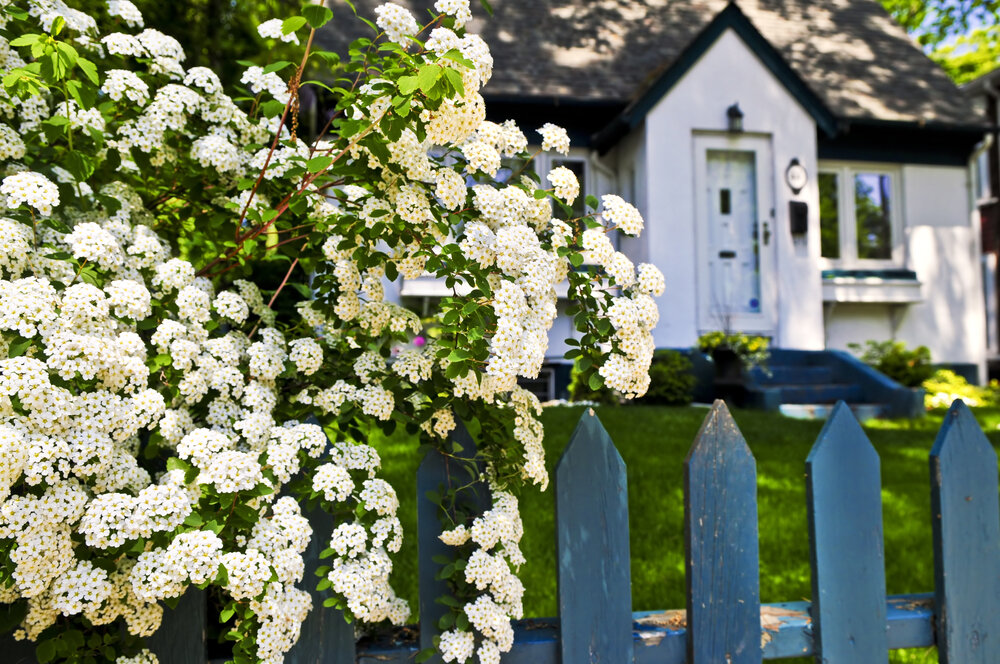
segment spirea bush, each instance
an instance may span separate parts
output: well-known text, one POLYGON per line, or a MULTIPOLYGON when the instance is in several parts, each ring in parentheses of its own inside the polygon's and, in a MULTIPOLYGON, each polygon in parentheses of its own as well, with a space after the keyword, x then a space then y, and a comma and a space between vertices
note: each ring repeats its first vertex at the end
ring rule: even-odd
MULTIPOLYGON (((337 520, 319 583, 349 620, 406 622, 410 607, 389 586, 392 558, 403 542, 394 488, 379 477, 379 452, 366 443, 366 431, 405 429, 422 440, 414 455, 434 448, 470 473, 471 480, 440 488, 441 540, 454 548, 454 560, 441 566, 452 592, 439 647, 445 661, 496 662, 512 645, 511 619, 521 617, 519 492, 527 485, 547 486, 538 400, 516 383, 540 372, 557 306, 556 285, 566 280, 577 333, 570 352, 593 389, 606 385, 629 397, 647 389, 662 274, 651 265, 634 266, 607 238, 611 229, 638 235, 643 223, 637 210, 618 196, 588 197, 586 216, 571 218, 580 183, 564 168, 542 183, 530 169, 529 138, 512 122, 487 122, 481 93, 494 65, 484 40, 465 31, 469 0, 439 0, 427 26, 393 3, 378 8, 367 37, 341 55, 312 49, 315 32, 332 14, 318 4, 260 24, 261 46, 301 44, 301 61, 247 66, 240 90, 227 92, 208 68, 187 68, 177 40, 144 26, 141 14, 128 0, 111 0, 92 16, 56 0, 0 0, 0 248, 0 598, 20 620, 14 637, 36 641, 40 661, 154 662, 140 640, 158 630, 164 608, 191 587, 217 587, 226 599, 221 611, 236 662, 282 662, 312 604, 303 586, 303 554, 313 534, 301 506, 326 510, 337 520), (411 342, 423 327, 418 317, 385 297, 396 281, 429 275, 444 280, 453 295, 442 299, 435 342, 420 346, 411 342), (318 140, 305 140, 297 128, 298 91, 309 72, 320 72, 338 98, 336 113, 318 140), (461 420, 477 424, 478 458, 464 461, 449 435, 461 420), (489 485, 489 510, 471 509, 472 479, 489 485), (291 316, 276 316, 274 303, 291 292, 306 297, 291 316), (263 291, 252 275, 276 264, 286 276, 263 291), (528 165, 504 180, 497 179, 505 160, 528 165)), ((541 150, 569 151, 567 132, 550 122, 539 129, 541 150)))

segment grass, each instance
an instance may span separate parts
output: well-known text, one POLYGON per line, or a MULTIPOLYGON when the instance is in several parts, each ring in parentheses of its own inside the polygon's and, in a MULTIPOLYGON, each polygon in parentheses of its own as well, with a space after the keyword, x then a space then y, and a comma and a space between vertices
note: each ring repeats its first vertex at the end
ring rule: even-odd
MULTIPOLYGON (((633 406, 597 409, 598 415, 617 447, 628 469, 632 590, 634 611, 679 608, 685 605, 683 524, 683 460, 708 410, 695 407, 680 408, 633 406)), ((733 414, 757 461, 760 550, 760 589, 762 602, 808 599, 811 595, 804 473, 804 461, 824 422, 795 420, 757 411, 737 411, 733 414)), ((864 427, 881 458, 887 591, 892 594, 932 591, 933 567, 927 456, 944 415, 938 411, 919 421, 876 421, 864 427)), ((551 488, 543 493, 529 489, 520 500, 526 532, 521 546, 529 562, 520 571, 526 590, 524 603, 527 616, 556 616, 554 494, 551 488)), ((409 536, 399 556, 393 582, 398 592, 417 607, 415 487, 414 476, 418 462, 413 441, 397 437, 378 443, 386 478, 400 491, 400 517, 409 536)), ((546 433, 547 462, 551 475, 583 409, 579 407, 548 408, 543 415, 546 433)), ((1000 442, 1000 410, 977 410, 977 415, 995 448, 1000 442)), ((933 651, 896 651, 891 661, 916 663, 937 661, 933 651)))

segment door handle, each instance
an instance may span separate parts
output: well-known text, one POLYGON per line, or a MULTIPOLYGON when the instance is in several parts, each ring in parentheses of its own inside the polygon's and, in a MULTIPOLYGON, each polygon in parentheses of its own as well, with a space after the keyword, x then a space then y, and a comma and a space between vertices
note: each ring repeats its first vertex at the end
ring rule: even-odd
POLYGON ((736 252, 729 250, 724 250, 719 252, 719 258, 726 259, 732 259, 736 258, 736 252))
POLYGON ((763 224, 763 243, 765 246, 769 245, 771 234, 768 222, 764 221, 763 224))

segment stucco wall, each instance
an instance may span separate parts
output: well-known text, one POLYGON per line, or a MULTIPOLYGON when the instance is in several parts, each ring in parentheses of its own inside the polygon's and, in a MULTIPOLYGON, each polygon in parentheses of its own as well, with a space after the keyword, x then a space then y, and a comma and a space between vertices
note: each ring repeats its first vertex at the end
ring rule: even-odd
MULTIPOLYGON (((773 172, 757 174, 771 179, 774 202, 771 246, 777 285, 775 343, 779 346, 809 349, 823 348, 824 340, 820 275, 815 263, 819 250, 815 122, 732 31, 726 31, 647 116, 643 127, 639 129, 645 150, 646 228, 643 241, 650 260, 666 273, 667 291, 659 300, 661 319, 655 333, 657 346, 687 346, 693 344, 700 332, 713 326, 710 321, 699 320, 697 280, 693 138, 696 132, 723 132, 726 127, 726 109, 736 101, 744 113, 745 132, 770 137, 773 172), (809 203, 809 231, 806 237, 794 241, 789 231, 788 204, 793 198, 809 203), (784 171, 792 158, 798 158, 810 174, 809 183, 796 198, 784 182, 784 171)), ((762 222, 770 210, 760 209, 762 222)))

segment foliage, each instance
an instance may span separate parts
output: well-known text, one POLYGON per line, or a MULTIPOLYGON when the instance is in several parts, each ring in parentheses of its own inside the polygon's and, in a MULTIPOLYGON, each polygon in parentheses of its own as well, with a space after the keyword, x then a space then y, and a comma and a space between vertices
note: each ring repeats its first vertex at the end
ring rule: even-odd
MULTIPOLYGON (((580 369, 579 363, 574 363, 570 375, 570 381, 568 386, 569 398, 571 402, 589 402, 610 406, 620 405, 622 401, 621 396, 613 390, 603 385, 593 390, 586 380, 585 372, 580 369)), ((652 387, 652 364, 650 371, 652 387)))
POLYGON ((922 385, 926 391, 925 404, 928 409, 947 408, 956 400, 962 400, 967 406, 974 407, 996 406, 997 402, 997 387, 995 383, 985 387, 970 384, 964 377, 946 369, 938 369, 929 378, 924 381, 922 385))
POLYGON ((968 0, 961 2, 950 0, 881 0, 883 5, 892 15, 945 70, 957 83, 965 83, 990 71, 1000 65, 1000 3, 995 0, 968 0))
POLYGON ((699 337, 697 345, 698 350, 709 355, 717 348, 727 348, 735 352, 742 362, 745 368, 765 365, 769 356, 769 338, 741 333, 728 333, 720 331, 714 331, 703 334, 699 337))
POLYGON ((693 366, 691 360, 681 352, 670 349, 660 349, 655 352, 650 369, 650 387, 646 394, 641 401, 648 404, 677 406, 690 404, 693 398, 693 392, 696 382, 692 370, 693 366))
POLYGON ((924 346, 909 350, 903 342, 890 340, 882 341, 867 340, 864 345, 855 343, 849 344, 849 348, 858 355, 862 361, 902 385, 908 387, 919 387, 934 373, 929 349, 924 346))
MULTIPOLYGON (((547 187, 527 167, 536 154, 517 125, 488 123, 480 90, 493 72, 487 45, 463 27, 471 16, 467 0, 441 0, 424 27, 399 5, 384 4, 346 55, 314 49, 314 31, 332 18, 322 4, 260 23, 261 48, 304 46, 264 67, 247 63, 236 98, 209 67, 185 67, 182 44, 150 27, 128 0, 71 9, 60 0, 17 0, 0 14, 0 192, 7 216, 0 217, 0 525, 0 601, 19 610, 17 636, 36 641, 40 661, 156 661, 140 644, 159 627, 163 607, 194 585, 224 596, 221 617, 236 662, 278 662, 295 641, 312 599, 301 588, 304 552, 313 533, 300 508, 323 508, 337 520, 318 585, 350 621, 403 623, 410 608, 391 588, 392 555, 403 545, 396 490, 383 480, 372 433, 403 430, 420 441, 413 456, 433 448, 453 461, 448 483, 433 493, 454 558, 439 571, 450 585, 440 649, 455 658, 477 648, 486 660, 511 646, 510 619, 522 614, 519 496, 525 486, 547 484, 539 403, 515 381, 536 376, 544 359, 560 281, 567 280, 577 338, 568 342, 586 385, 640 397, 646 390, 662 275, 653 265, 635 266, 606 239, 611 228, 636 236, 643 226, 637 210, 614 195, 586 199, 583 216, 568 213, 580 190, 572 171, 553 169, 547 187), (385 283, 431 274, 454 293, 442 300, 432 343, 416 343, 423 325, 417 316, 385 299, 385 283), (306 141, 297 123, 303 77, 317 67, 336 71, 337 113, 322 139, 306 141), (479 433, 478 459, 464 462, 449 435, 460 417, 479 433), (474 483, 487 483, 494 506, 481 515, 469 505, 474 483), (496 180, 502 157, 523 160, 523 171, 506 183, 496 180), (565 221, 552 218, 552 205, 567 212, 565 221)), ((549 123, 540 129, 542 150, 569 151, 567 132, 549 123)))

